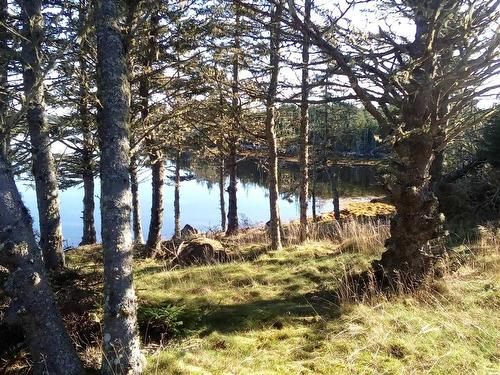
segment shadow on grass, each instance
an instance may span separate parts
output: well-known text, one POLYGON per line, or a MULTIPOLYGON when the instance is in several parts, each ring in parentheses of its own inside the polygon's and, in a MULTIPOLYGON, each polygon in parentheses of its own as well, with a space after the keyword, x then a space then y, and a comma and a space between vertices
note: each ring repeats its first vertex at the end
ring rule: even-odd
MULTIPOLYGON (((215 332, 227 333, 239 331, 244 331, 274 328, 279 330, 289 324, 300 322, 315 324, 320 321, 326 321, 340 317, 340 307, 336 293, 329 291, 318 291, 288 297, 264 300, 254 300, 243 304, 220 305, 204 301, 195 305, 185 305, 176 318, 182 321, 183 330, 175 336, 182 337, 196 334, 202 337, 215 332)), ((176 305, 179 301, 167 300, 160 304, 147 306, 151 309, 165 309, 176 305)))

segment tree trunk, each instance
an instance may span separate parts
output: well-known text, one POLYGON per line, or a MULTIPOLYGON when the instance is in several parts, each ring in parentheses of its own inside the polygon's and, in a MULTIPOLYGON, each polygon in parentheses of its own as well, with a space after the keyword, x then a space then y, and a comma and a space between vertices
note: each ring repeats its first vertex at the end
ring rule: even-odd
POLYGON ((444 215, 440 214, 438 208, 438 200, 434 194, 430 177, 430 167, 434 158, 432 136, 415 133, 396 142, 394 148, 400 160, 406 160, 408 164, 395 167, 397 183, 388 187, 391 194, 391 200, 395 204, 397 213, 391 221, 390 237, 386 242, 387 250, 383 253, 381 261, 374 264, 377 270, 383 270, 386 277, 390 282, 397 281, 409 286, 421 283, 426 276, 434 271, 434 265, 445 255, 443 244, 438 240, 442 233, 442 225, 444 221, 444 215))
POLYGON ((13 299, 5 314, 6 321, 22 328, 33 362, 33 370, 35 374, 75 375, 84 374, 83 368, 65 328, 46 274, 40 252, 33 233, 31 218, 21 199, 9 166, 4 156, 0 155, 0 263, 11 272, 3 290, 13 299))
POLYGON ((312 182, 311 190, 312 200, 311 204, 312 206, 312 213, 313 221, 316 221, 317 217, 317 213, 316 208, 317 205, 316 200, 316 177, 315 168, 313 165, 312 182))
POLYGON ((7 92, 8 70, 9 60, 8 55, 9 51, 8 43, 9 37, 9 33, 7 29, 4 25, 6 24, 8 17, 8 4, 7 0, 0 0, 0 155, 4 155, 5 158, 8 159, 9 147, 10 142, 9 129, 7 129, 6 119, 7 105, 7 92))
MULTIPOLYGON (((158 144, 156 131, 153 131, 147 140, 146 144, 149 151, 149 159, 152 176, 152 201, 149 230, 146 246, 147 252, 150 256, 154 256, 161 244, 161 235, 163 224, 163 190, 165 169, 164 168, 164 156, 162 148, 158 144)), ((153 63, 156 58, 157 44, 157 36, 159 19, 159 15, 156 8, 151 14, 150 18, 148 43, 147 50, 143 63, 144 70, 139 85, 139 93, 141 97, 141 117, 144 127, 148 125, 149 115, 150 77, 153 63)))
POLYGON ((313 147, 311 165, 312 170, 311 173, 311 179, 312 179, 311 183, 312 213, 313 221, 315 222, 317 218, 317 214, 316 209, 317 209, 316 196, 316 184, 317 174, 316 167, 317 169, 316 152, 317 154, 316 145, 316 134, 314 134, 312 142, 313 143, 313 147))
POLYGON ((236 148, 235 144, 231 141, 228 159, 229 183, 227 190, 228 192, 228 202, 227 225, 227 229, 226 234, 228 236, 237 234, 239 229, 238 215, 237 202, 237 161, 236 148))
POLYGON ((91 166, 84 166, 83 179, 84 194, 83 203, 83 232, 82 239, 79 245, 85 245, 94 244, 97 242, 95 226, 94 219, 94 211, 95 207, 94 196, 94 180, 93 171, 91 166))
POLYGON ((133 228, 134 242, 137 244, 142 245, 144 242, 142 226, 142 222, 140 214, 140 203, 138 189, 137 163, 136 156, 132 155, 130 159, 130 174, 131 184, 132 204, 133 228))
POLYGON ((64 267, 64 261, 63 242, 59 208, 58 191, 58 184, 53 157, 50 149, 49 126, 46 118, 43 80, 41 43, 44 37, 44 22, 41 10, 41 0, 35 0, 29 1, 19 0, 23 22, 22 57, 23 65, 23 79, 25 96, 28 98, 26 118, 28 125, 31 142, 32 164, 32 171, 34 175, 40 226, 41 246, 45 264, 48 269, 54 270, 64 267))
POLYGON ((333 206, 334 216, 337 221, 340 220, 340 213, 339 196, 338 187, 339 175, 338 166, 334 165, 332 168, 330 175, 332 192, 332 196, 333 206))
POLYGON ((220 202, 221 224, 221 230, 224 231, 226 230, 226 221, 225 198, 225 188, 224 190, 225 182, 225 163, 224 158, 221 153, 219 164, 219 198, 220 202))
MULTIPOLYGON (((426 56, 411 71, 411 84, 407 103, 412 103, 401 107, 402 132, 393 143, 393 149, 398 158, 394 171, 395 183, 388 186, 392 201, 395 205, 397 213, 391 221, 390 237, 386 242, 386 249, 381 259, 375 266, 381 266, 386 280, 398 282, 410 287, 419 286, 426 278, 442 272, 437 266, 442 258, 446 256, 445 248, 442 242, 444 215, 439 213, 439 202, 433 191, 431 168, 435 158, 435 149, 443 136, 442 131, 432 123, 432 112, 436 110, 430 100, 435 94, 430 83, 433 78, 435 60, 428 56, 427 52, 430 29, 428 20, 417 12, 415 40, 412 47, 419 56, 426 56)), ((430 5, 437 9, 439 2, 430 5)), ((443 105, 447 105, 447 100, 443 97, 443 105)))
MULTIPOLYGON (((309 147, 308 143, 309 131, 309 113, 308 115, 309 105, 308 101, 309 93, 309 49, 310 43, 308 35, 304 33, 302 51, 302 74, 301 97, 300 141, 299 154, 300 176, 300 192, 299 196, 300 208, 300 242, 307 241, 309 235, 309 231, 307 215, 309 194, 308 190, 309 178, 308 171, 309 165, 309 147)), ((304 22, 308 22, 310 18, 311 4, 312 0, 306 0, 304 7, 304 22)))
POLYGON ((229 178, 228 197, 227 229, 226 234, 228 236, 237 234, 239 230, 237 203, 237 148, 238 138, 236 135, 240 128, 240 122, 241 108, 239 94, 239 66, 240 42, 240 8, 234 0, 235 15, 234 54, 233 52, 232 71, 232 113, 234 121, 234 127, 230 138, 228 162, 229 178))
POLYGON ((137 326, 137 303, 133 285, 133 268, 132 245, 130 227, 130 209, 131 201, 129 187, 130 152, 128 128, 130 95, 125 52, 119 25, 120 18, 118 2, 113 0, 99 0, 97 4, 97 45, 98 67, 98 94, 101 107, 99 113, 99 135, 101 155, 100 173, 101 177, 101 228, 104 257, 104 316, 102 374, 138 374, 142 372, 144 360, 140 350, 137 326))
POLYGON ((181 239, 180 216, 180 152, 177 153, 175 168, 175 177, 174 204, 174 239, 181 239))
MULTIPOLYGON (((87 72, 87 66, 84 54, 84 47, 82 46, 79 54, 80 76, 80 101, 79 106, 80 118, 82 122, 83 136, 82 165, 83 170, 82 175, 84 191, 83 206, 83 233, 80 245, 85 245, 94 244, 97 242, 94 218, 94 211, 95 207, 94 196, 94 172, 92 160, 93 145, 90 114, 88 106, 89 88, 88 89, 89 79, 87 72)), ((80 6, 80 26, 82 29, 85 25, 86 16, 84 8, 80 6)))
POLYGON ((271 248, 277 250, 282 248, 280 228, 280 222, 278 202, 279 197, 278 178, 278 166, 277 143, 275 128, 276 111, 275 106, 279 69, 279 60, 280 30, 280 19, 282 11, 282 2, 280 1, 274 8, 272 12, 271 21, 270 54, 270 81, 267 94, 266 103, 266 118, 265 122, 266 128, 266 136, 268 147, 269 190, 270 208, 270 226, 271 248))
POLYGON ((152 175, 152 196, 151 217, 148 235, 147 245, 146 243, 148 254, 153 256, 159 248, 161 243, 161 236, 163 225, 163 191, 165 170, 162 152, 156 154, 156 156, 150 155, 152 175))

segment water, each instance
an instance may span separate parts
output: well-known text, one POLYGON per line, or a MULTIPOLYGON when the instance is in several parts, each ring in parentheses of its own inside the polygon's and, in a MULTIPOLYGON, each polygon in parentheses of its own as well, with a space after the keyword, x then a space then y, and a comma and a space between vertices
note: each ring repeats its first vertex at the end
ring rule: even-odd
MULTIPOLYGON (((181 227, 188 223, 201 231, 220 228, 220 211, 217 169, 208 164, 190 162, 185 160, 183 164, 182 175, 191 174, 195 178, 181 182, 180 197, 181 227)), ((239 219, 242 225, 246 226, 264 223, 269 220, 269 204, 267 188, 267 174, 264 168, 254 161, 246 160, 239 163, 238 176, 239 181, 237 194, 239 219)), ((353 199, 363 199, 380 194, 373 167, 367 166, 340 167, 340 208, 353 199)), ((60 192, 61 217, 65 242, 66 246, 76 246, 80 242, 82 233, 82 211, 83 187, 73 187, 60 192)), ((280 168, 280 211, 283 222, 298 218, 299 213, 298 192, 298 166, 293 163, 282 162, 280 168)), ((144 235, 147 236, 151 206, 151 180, 149 172, 146 168, 140 172, 139 194, 144 235)), ((174 188, 169 178, 164 186, 164 217, 163 234, 164 238, 170 238, 174 231, 173 202, 174 188)), ((327 175, 319 175, 316 186, 317 196, 317 212, 326 212, 332 210, 330 181, 327 175)), ((31 185, 25 182, 17 182, 25 203, 34 218, 34 229, 38 231, 38 220, 35 191, 31 185)), ((100 188, 99 180, 96 180, 95 190, 96 194, 96 209, 94 214, 98 239, 100 239, 100 224, 99 201, 100 188)), ((226 211, 227 209, 227 192, 226 194, 226 211)))

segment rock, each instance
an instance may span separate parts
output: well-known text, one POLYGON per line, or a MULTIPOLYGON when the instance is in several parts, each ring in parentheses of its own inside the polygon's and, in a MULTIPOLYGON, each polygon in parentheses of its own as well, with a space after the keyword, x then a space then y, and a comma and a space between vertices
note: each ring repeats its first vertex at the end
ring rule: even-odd
POLYGON ((224 249, 223 245, 218 241, 204 237, 198 237, 190 240, 184 241, 179 245, 176 256, 173 260, 173 263, 182 265, 205 264, 209 264, 229 261, 231 257, 224 249))
POLYGON ((188 239, 200 233, 199 232, 196 228, 195 228, 188 224, 186 224, 181 230, 181 237, 184 241, 184 239, 188 239))

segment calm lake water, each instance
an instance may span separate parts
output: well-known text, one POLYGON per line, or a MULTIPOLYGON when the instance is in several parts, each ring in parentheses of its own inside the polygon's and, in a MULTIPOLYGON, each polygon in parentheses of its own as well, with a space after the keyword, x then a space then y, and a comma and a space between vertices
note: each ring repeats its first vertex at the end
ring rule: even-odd
MULTIPOLYGON (((194 177, 182 182, 180 190, 181 226, 189 224, 203 231, 220 228, 219 186, 216 168, 209 164, 193 164, 184 160, 182 174, 194 177)), ((241 225, 246 226, 264 223, 269 220, 269 203, 266 183, 267 175, 266 170, 255 161, 245 160, 238 164, 238 212, 241 225)), ((339 173, 340 208, 353 199, 366 199, 373 196, 380 195, 381 191, 378 185, 374 168, 369 166, 342 166, 339 173)), ((60 192, 61 215, 65 242, 67 246, 76 246, 80 242, 82 233, 82 208, 83 191, 82 187, 73 187, 60 192)), ((280 168, 280 205, 281 217, 284 222, 298 218, 299 213, 298 190, 298 164, 282 162, 280 168)), ((140 174, 140 184, 139 189, 144 236, 147 235, 151 205, 151 179, 148 169, 143 169, 140 174)), ((164 217, 163 236, 168 239, 173 235, 174 229, 173 205, 174 189, 171 180, 167 178, 164 187, 164 217)), ((332 211, 331 188, 328 175, 324 174, 318 176, 316 187, 317 195, 317 212, 332 211)), ((31 184, 24 182, 17 183, 24 200, 34 219, 34 228, 38 231, 38 222, 35 193, 31 184)), ((96 209, 94 213, 98 238, 100 238, 100 224, 99 201, 100 189, 99 180, 96 180, 96 209)), ((172 176, 172 165, 167 164, 167 176, 172 176)), ((226 211, 227 209, 227 192, 226 194, 226 211)))

